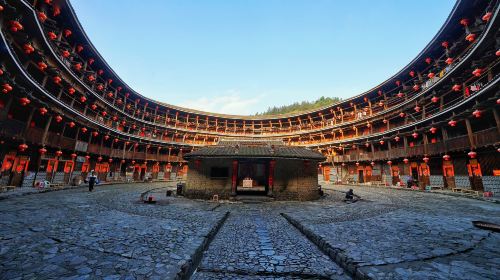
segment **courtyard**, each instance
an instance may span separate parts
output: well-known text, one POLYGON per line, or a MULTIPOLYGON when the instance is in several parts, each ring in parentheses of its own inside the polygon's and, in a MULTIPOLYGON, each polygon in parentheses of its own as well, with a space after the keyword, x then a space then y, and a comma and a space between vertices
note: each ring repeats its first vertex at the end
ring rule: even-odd
POLYGON ((169 279, 182 278, 203 279, 343 279, 359 278, 370 279, 497 279, 500 274, 500 234, 473 227, 472 221, 479 220, 500 224, 500 204, 433 193, 414 192, 379 188, 325 185, 325 197, 313 202, 262 202, 253 200, 241 202, 213 202, 165 196, 165 191, 173 188, 160 183, 99 186, 91 193, 84 188, 29 195, 0 200, 0 279, 169 279), (355 203, 347 204, 342 201, 344 194, 350 187, 363 199, 355 203), (149 191, 158 200, 156 204, 140 203, 140 195, 149 191))

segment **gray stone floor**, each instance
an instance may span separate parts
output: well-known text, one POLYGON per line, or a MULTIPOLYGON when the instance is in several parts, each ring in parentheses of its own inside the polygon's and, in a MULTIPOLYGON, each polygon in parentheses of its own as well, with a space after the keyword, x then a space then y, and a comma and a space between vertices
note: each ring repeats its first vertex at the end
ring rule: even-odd
POLYGON ((484 220, 500 224, 500 204, 444 195, 373 188, 354 187, 355 193, 361 196, 362 200, 352 204, 342 202, 342 192, 352 187, 326 186, 326 197, 314 202, 276 202, 253 204, 208 202, 165 196, 164 183, 103 186, 90 193, 82 188, 10 198, 0 202, 0 279, 169 279, 184 275, 186 266, 196 268, 193 279, 349 279, 353 274, 351 269, 342 269, 349 266, 367 277, 377 279, 498 279, 500 274, 500 234, 475 228, 470 223, 474 220, 484 220), (154 206, 138 202, 140 194, 150 189, 159 201, 154 206), (346 257, 334 261, 326 253, 332 248, 346 257), (297 222, 295 227, 285 217, 297 222), (306 238, 305 229, 310 233, 306 238))

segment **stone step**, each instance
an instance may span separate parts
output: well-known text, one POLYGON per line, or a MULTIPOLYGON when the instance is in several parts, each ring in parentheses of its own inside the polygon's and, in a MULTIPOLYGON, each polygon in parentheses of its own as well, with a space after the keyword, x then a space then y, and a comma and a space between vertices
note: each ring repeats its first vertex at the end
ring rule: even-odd
POLYGON ((263 195, 238 195, 234 198, 238 201, 245 203, 260 203, 271 202, 275 200, 274 198, 263 195))

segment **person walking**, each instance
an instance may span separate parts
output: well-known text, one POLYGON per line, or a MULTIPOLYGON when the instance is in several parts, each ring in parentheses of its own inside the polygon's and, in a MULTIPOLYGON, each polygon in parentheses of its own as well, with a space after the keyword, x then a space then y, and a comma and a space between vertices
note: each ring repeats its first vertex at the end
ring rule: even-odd
POLYGON ((89 192, 92 192, 97 179, 97 175, 96 177, 95 173, 93 169, 90 173, 88 183, 89 181, 89 192))

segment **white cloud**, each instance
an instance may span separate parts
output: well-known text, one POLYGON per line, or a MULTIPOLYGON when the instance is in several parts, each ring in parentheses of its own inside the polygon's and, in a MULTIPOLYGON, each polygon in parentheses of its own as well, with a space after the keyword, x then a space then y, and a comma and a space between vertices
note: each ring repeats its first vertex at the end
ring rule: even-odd
POLYGON ((214 96, 216 97, 204 97, 196 99, 192 99, 186 100, 180 104, 180 106, 188 108, 211 112, 226 114, 245 115, 250 115, 256 113, 256 105, 260 103, 264 97, 264 95, 257 95, 249 98, 247 97, 243 97, 239 91, 235 90, 228 90, 225 94, 214 96))

